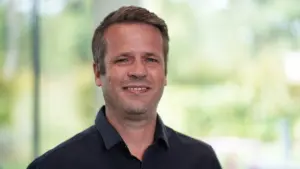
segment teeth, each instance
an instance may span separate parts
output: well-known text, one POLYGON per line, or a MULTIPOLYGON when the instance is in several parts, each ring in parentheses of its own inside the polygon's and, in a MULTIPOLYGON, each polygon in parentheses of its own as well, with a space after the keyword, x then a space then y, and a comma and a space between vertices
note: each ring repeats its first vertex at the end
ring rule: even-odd
POLYGON ((145 89, 147 88, 138 87, 134 87, 136 88, 128 88, 128 90, 137 91, 147 90, 145 89))

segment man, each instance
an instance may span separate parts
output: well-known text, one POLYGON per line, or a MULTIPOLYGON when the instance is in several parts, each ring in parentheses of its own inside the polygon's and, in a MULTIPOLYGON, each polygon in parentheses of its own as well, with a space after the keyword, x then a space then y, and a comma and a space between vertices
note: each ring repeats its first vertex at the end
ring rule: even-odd
POLYGON ((157 113, 157 107, 163 93, 164 87, 167 83, 166 79, 169 36, 167 27, 164 21, 154 14, 141 7, 127 6, 118 9, 107 16, 95 31, 92 43, 92 49, 94 60, 93 67, 96 85, 102 87, 105 104, 98 113, 94 125, 36 159, 29 165, 27 169, 141 169, 220 169, 220 164, 211 146, 201 141, 192 138, 165 126, 157 113))

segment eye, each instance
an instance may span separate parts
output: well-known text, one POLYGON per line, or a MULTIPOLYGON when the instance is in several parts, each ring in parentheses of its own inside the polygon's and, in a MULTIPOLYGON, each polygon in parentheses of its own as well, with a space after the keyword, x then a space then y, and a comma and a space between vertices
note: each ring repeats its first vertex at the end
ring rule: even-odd
POLYGON ((115 63, 121 63, 128 62, 130 60, 127 58, 119 58, 115 60, 115 63))
POLYGON ((146 61, 149 62, 158 62, 158 60, 154 58, 146 58, 146 61))

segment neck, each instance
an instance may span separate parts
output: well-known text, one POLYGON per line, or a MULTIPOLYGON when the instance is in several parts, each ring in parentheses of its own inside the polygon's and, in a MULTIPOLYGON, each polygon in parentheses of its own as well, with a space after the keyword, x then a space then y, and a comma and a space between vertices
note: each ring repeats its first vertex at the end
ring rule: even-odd
POLYGON ((148 146, 152 144, 154 138, 154 134, 156 125, 156 121, 157 115, 156 113, 148 113, 153 115, 146 117, 148 118, 135 118, 140 120, 132 120, 132 118, 126 118, 126 113, 116 112, 115 110, 111 109, 108 107, 106 107, 106 116, 108 120, 111 124, 117 131, 120 135, 126 144, 130 151, 132 155, 136 156, 137 158, 141 160, 144 152, 148 147, 148 146))

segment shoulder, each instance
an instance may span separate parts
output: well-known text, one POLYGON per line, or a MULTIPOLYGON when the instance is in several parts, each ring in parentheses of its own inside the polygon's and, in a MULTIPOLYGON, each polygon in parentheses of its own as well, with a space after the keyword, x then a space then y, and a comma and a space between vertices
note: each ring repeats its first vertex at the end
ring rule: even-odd
POLYGON ((99 135, 95 126, 92 126, 77 134, 53 148, 43 154, 30 163, 27 169, 36 169, 43 168, 40 166, 50 166, 54 163, 58 164, 61 161, 75 160, 81 157, 78 156, 88 153, 87 152, 95 149, 95 145, 100 145, 99 143, 101 139, 99 135))
POLYGON ((181 161, 184 161, 193 166, 195 166, 198 168, 205 168, 220 169, 222 168, 219 160, 212 146, 209 144, 199 139, 196 139, 192 137, 167 127, 167 130, 169 138, 169 142, 171 149, 170 149, 172 153, 170 154, 178 154, 182 157, 180 157, 181 161))
POLYGON ((177 131, 169 127, 167 127, 167 129, 169 136, 170 144, 174 144, 176 146, 181 147, 185 149, 189 149, 193 150, 198 151, 209 154, 214 153, 214 151, 211 145, 199 139, 197 139, 188 135, 177 131))
POLYGON ((190 154, 189 158, 192 160, 199 161, 204 161, 208 162, 212 165, 217 166, 216 168, 221 168, 220 165, 219 161, 214 149, 213 148, 210 144, 199 139, 196 139, 192 137, 182 133, 174 130, 168 127, 167 126, 167 130, 169 135, 169 142, 171 147, 175 147, 174 148, 176 152, 173 153, 188 154, 190 154))

